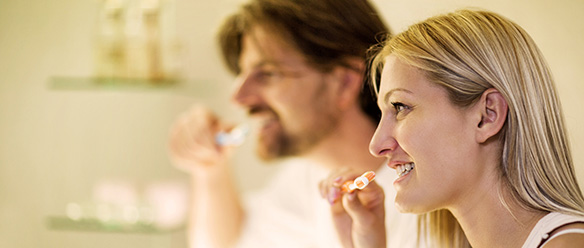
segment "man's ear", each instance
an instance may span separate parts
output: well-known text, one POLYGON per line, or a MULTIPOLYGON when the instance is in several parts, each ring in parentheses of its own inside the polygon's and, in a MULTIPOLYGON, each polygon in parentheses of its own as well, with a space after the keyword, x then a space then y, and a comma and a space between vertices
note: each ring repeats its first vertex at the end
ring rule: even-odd
POLYGON ((363 60, 359 58, 353 58, 347 60, 349 66, 340 66, 335 69, 335 77, 338 84, 336 87, 337 89, 338 101, 338 105, 341 109, 345 109, 353 105, 354 101, 358 101, 359 95, 362 89, 364 81, 363 79, 365 65, 363 60))
POLYGON ((480 110, 481 117, 480 121, 477 125, 476 139, 478 143, 483 143, 500 132, 506 121, 508 109, 508 104, 500 92, 493 88, 491 88, 484 91, 477 105, 479 112, 480 110))

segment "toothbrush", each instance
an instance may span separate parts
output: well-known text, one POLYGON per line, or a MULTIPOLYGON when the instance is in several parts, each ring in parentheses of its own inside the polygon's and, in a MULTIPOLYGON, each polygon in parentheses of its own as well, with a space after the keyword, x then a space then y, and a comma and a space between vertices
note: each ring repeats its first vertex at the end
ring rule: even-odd
POLYGON ((222 131, 216 134, 215 139, 216 143, 220 146, 237 146, 241 145, 244 141, 249 131, 249 129, 248 125, 244 124, 240 124, 228 132, 222 131))
POLYGON ((341 188, 342 192, 349 193, 351 193, 356 189, 362 190, 364 188, 372 181, 375 179, 375 173, 372 171, 367 171, 359 177, 352 181, 348 181, 343 184, 341 188))

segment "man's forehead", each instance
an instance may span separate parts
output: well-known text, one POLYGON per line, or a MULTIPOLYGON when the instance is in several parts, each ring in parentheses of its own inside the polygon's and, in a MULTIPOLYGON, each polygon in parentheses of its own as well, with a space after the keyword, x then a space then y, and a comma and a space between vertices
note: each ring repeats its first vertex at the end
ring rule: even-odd
POLYGON ((278 34, 268 32, 269 30, 259 26, 253 28, 242 36, 242 50, 239 60, 240 68, 252 68, 267 65, 271 65, 285 67, 293 67, 305 64, 304 56, 293 46, 288 42, 284 41, 278 34))

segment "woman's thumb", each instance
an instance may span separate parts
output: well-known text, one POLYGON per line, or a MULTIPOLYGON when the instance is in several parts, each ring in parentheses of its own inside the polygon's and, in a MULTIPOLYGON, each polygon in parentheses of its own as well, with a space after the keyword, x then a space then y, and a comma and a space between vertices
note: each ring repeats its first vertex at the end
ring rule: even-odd
POLYGON ((371 215, 368 210, 361 202, 357 196, 357 191, 353 191, 355 192, 345 194, 342 200, 343 206, 347 212, 351 217, 352 218, 354 223, 357 224, 361 223, 366 220, 365 219, 371 215))

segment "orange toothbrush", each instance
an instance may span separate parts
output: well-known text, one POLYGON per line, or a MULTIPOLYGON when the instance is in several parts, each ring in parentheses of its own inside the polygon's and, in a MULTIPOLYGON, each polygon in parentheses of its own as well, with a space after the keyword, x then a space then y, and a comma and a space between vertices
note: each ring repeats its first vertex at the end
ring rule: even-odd
POLYGON ((342 192, 349 193, 353 192, 356 189, 360 189, 360 190, 366 187, 369 183, 375 179, 375 173, 372 171, 367 171, 359 177, 352 181, 348 181, 343 184, 341 188, 342 192))

